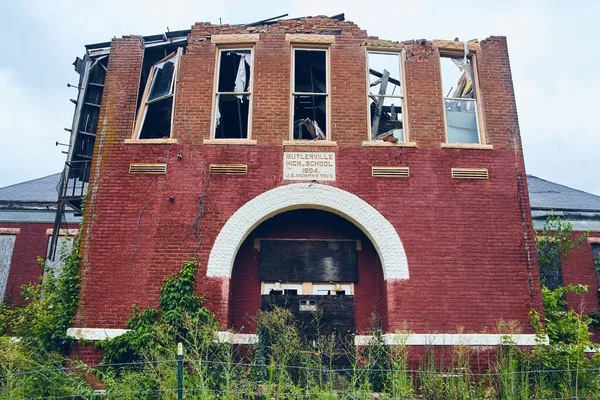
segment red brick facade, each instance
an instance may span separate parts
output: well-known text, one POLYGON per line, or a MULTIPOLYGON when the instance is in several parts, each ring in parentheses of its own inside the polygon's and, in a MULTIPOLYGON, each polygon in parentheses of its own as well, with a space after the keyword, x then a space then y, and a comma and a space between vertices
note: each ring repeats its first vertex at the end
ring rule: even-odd
MULTIPOLYGON (((581 245, 570 254, 567 259, 562 261, 562 275, 564 285, 574 285, 583 284, 588 286, 588 291, 579 295, 570 293, 566 295, 567 302, 571 308, 582 314, 599 311, 598 281, 596 273, 592 251, 592 245, 585 240, 581 245)), ((589 237, 596 238, 600 238, 600 232, 591 232, 589 237)), ((574 239, 582 236, 582 232, 577 232, 573 234, 574 239)), ((596 334, 596 341, 600 341, 596 334)))
POLYGON ((43 271, 37 260, 38 257, 45 258, 47 250, 48 240, 49 236, 47 230, 53 228, 53 224, 47 223, 15 222, 14 223, 4 222, 0 222, 0 230, 4 228, 13 229, 19 229, 16 234, 4 299, 11 305, 16 305, 19 301, 22 285, 38 283, 43 271))
MULTIPOLYGON (((367 243, 361 252, 356 311, 357 328, 366 329, 365 318, 374 309, 366 293, 375 292, 386 330, 394 332, 405 324, 414 332, 454 333, 460 325, 468 332, 492 331, 499 319, 520 321, 525 333, 532 333, 527 314, 531 308, 542 309, 519 128, 505 38, 496 36, 482 41, 476 56, 486 141, 493 149, 450 149, 440 147, 446 140, 438 49, 431 41, 410 41, 403 44, 406 51, 405 73, 409 136, 418 147, 366 146, 368 126, 365 41, 382 44, 352 23, 320 18, 280 22, 249 33, 261 34, 254 47, 252 138, 257 144, 241 145, 202 143, 210 138, 217 47, 209 35, 248 33, 247 28, 194 24, 180 65, 172 137, 177 144, 124 143, 133 136, 144 49, 140 37, 126 37, 112 40, 82 236, 83 267, 82 295, 74 326, 92 328, 124 328, 134 303, 144 307, 157 304, 160 287, 166 277, 179 270, 184 261, 197 255, 199 261, 197 289, 219 320, 222 329, 245 326, 244 319, 258 310, 258 284, 251 268, 253 254, 252 235, 240 246, 232 278, 208 278, 205 269, 216 237, 235 211, 260 194, 292 182, 283 180, 282 161, 284 151, 334 152, 336 156, 336 181, 323 183, 350 192, 374 207, 393 225, 404 246, 410 278, 383 280, 375 243, 367 243), (330 56, 330 139, 338 144, 332 147, 284 145, 290 134, 291 43, 285 40, 285 33, 334 33, 335 42, 327 45, 330 56), (410 178, 372 178, 371 166, 410 166, 410 178), (246 164, 249 172, 243 176, 209 176, 209 164, 246 164), (488 168, 488 180, 459 180, 451 178, 451 168, 488 168), (129 174, 130 163, 167 163, 167 175, 129 174), (359 301, 361 287, 366 294, 359 301), (193 228, 198 220, 199 234, 193 228)), ((280 228, 285 235, 299 234, 284 226, 280 228)), ((315 237, 330 234, 323 227, 315 237)))

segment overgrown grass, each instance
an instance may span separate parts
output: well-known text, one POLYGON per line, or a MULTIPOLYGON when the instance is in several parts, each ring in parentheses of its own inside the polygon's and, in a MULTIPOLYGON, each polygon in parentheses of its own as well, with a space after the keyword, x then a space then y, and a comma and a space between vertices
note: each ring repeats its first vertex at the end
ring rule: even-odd
MULTIPOLYGON (((130 332, 117 338, 99 343, 105 354, 103 364, 95 366, 78 365, 64 356, 72 343, 65 333, 72 321, 78 297, 79 281, 77 267, 80 257, 76 246, 73 253, 64 255, 64 270, 56 279, 49 275, 40 284, 26 287, 24 293, 28 302, 13 310, 0 303, 0 399, 40 398, 177 399, 177 342, 183 343, 185 354, 183 373, 185 399, 416 399, 491 399, 600 398, 600 355, 586 352, 592 345, 588 328, 590 318, 566 307, 564 293, 580 293, 586 289, 578 285, 542 290, 545 316, 532 310, 531 321, 540 338, 550 336, 550 344, 539 344, 528 349, 517 347, 510 339, 510 334, 520 333, 520 323, 499 321, 496 332, 507 335, 503 345, 495 349, 460 346, 449 348, 431 347, 420 353, 406 345, 410 330, 400 330, 395 343, 385 343, 380 328, 372 329, 372 339, 366 346, 354 346, 353 337, 319 334, 312 340, 305 339, 291 312, 282 308, 260 313, 258 319, 258 343, 241 346, 218 342, 217 323, 195 292, 195 262, 186 262, 180 272, 168 278, 162 287, 159 306, 141 311, 135 307, 128 325, 130 332), (95 393, 84 379, 84 374, 90 374, 106 388, 106 394, 95 393)), ((552 219, 555 225, 539 243, 549 246, 568 240, 570 229, 561 227, 560 220, 552 219)), ((571 251, 575 245, 566 243, 553 258, 542 259, 547 265, 562 257, 561 249, 571 251)), ((320 325, 320 314, 315 312, 316 326, 320 325)))

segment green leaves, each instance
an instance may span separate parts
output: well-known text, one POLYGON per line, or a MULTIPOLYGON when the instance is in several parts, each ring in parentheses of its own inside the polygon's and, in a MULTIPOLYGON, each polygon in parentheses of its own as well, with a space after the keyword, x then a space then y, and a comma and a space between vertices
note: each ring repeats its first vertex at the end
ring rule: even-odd
POLYGON ((213 323, 210 311, 202 306, 205 300, 194 292, 195 284, 196 261, 186 261, 179 272, 166 279, 160 290, 159 309, 149 307, 140 313, 136 305, 133 306, 133 314, 127 324, 131 331, 121 336, 99 342, 98 346, 104 350, 104 362, 108 364, 134 362, 141 359, 144 353, 162 346, 157 339, 157 332, 166 332, 173 344, 178 341, 185 340, 189 333, 189 321, 193 320, 195 325, 200 325, 213 323))

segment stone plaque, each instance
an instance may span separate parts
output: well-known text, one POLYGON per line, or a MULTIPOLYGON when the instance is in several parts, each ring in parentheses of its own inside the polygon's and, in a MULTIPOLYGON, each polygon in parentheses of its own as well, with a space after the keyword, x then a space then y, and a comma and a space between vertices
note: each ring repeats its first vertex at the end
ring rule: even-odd
POLYGON ((316 180, 325 181, 335 181, 335 153, 331 152, 284 152, 283 165, 283 180, 311 181, 316 180))

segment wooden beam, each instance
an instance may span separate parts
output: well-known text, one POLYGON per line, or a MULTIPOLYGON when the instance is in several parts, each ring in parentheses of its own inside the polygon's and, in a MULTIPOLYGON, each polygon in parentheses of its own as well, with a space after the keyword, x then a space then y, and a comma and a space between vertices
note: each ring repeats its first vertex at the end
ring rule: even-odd
MULTIPOLYGON (((376 137, 378 133, 379 124, 383 106, 384 98, 380 97, 377 101, 375 110, 375 114, 371 129, 371 133, 372 139, 376 137)), ((379 95, 385 95, 388 81, 389 79, 389 73, 385 68, 381 77, 381 82, 379 91, 379 95)))
MULTIPOLYGON (((455 52, 459 51, 464 53, 464 41, 442 40, 434 40, 433 42, 435 47, 436 47, 442 51, 448 51, 455 52)), ((478 42, 468 42, 467 47, 470 52, 478 52, 482 49, 478 42)))
MULTIPOLYGON (((375 70, 371 69, 369 69, 369 73, 379 78, 382 78, 383 74, 375 70)), ((398 80, 397 80, 394 78, 389 77, 389 72, 388 74, 388 81, 396 85, 401 86, 401 82, 398 80)))

